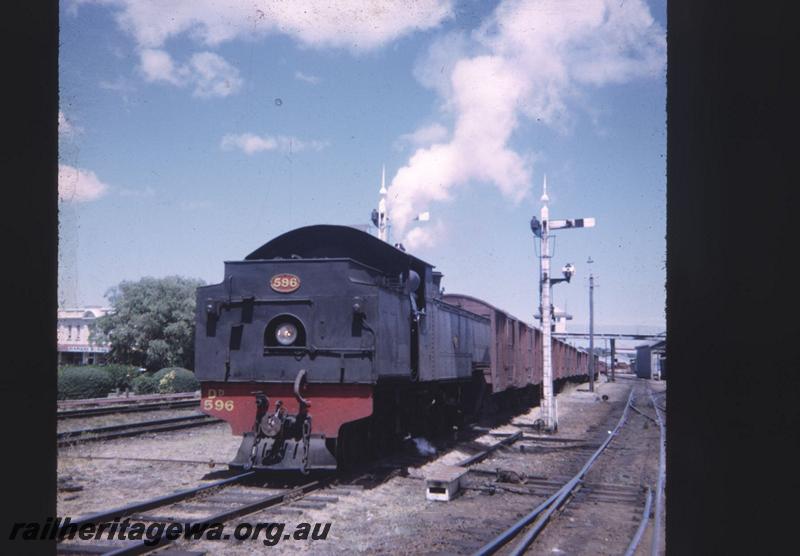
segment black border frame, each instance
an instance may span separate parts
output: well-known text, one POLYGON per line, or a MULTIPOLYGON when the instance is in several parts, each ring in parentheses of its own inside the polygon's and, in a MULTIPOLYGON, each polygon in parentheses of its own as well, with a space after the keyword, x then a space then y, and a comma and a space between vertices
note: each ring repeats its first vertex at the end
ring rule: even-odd
MULTIPOLYGON (((792 263, 798 164, 796 148, 798 90, 794 84, 799 40, 793 3, 702 2, 697 0, 668 1, 667 291, 669 402, 667 501, 667 554, 760 554, 793 552, 795 503, 798 492, 798 471, 788 450, 798 446, 798 363, 792 311, 797 298, 792 263)), ((56 483, 55 411, 56 377, 52 370, 56 357, 58 30, 58 4, 48 3, 9 3, 2 19, 6 119, 2 149, 8 199, 1 223, 6 249, 6 319, 13 328, 5 343, 5 358, 0 378, 5 480, 0 553, 19 553, 21 545, 8 543, 11 522, 40 521, 55 515, 56 483)), ((24 553, 53 553, 52 543, 26 543, 24 553)))

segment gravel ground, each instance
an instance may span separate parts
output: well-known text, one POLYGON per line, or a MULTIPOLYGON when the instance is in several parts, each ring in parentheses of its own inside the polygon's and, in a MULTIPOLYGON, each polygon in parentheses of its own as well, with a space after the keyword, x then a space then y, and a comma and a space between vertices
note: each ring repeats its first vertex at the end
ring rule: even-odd
MULTIPOLYGON (((580 489, 571 501, 556 513, 528 553, 532 554, 619 555, 625 552, 639 525, 645 501, 645 486, 655 486, 657 477, 659 430, 658 425, 631 409, 625 424, 584 478, 584 488, 580 489)), ((634 406, 654 418, 655 414, 644 383, 635 384, 634 406)), ((647 530, 647 535, 641 539, 638 554, 650 554, 651 531, 647 530)))
MULTIPOLYGON (((305 541, 285 540, 278 545, 282 554, 439 554, 472 553, 529 511, 558 487, 541 481, 566 478, 577 471, 593 449, 573 450, 571 457, 565 459, 564 451, 546 447, 521 454, 517 446, 499 450, 473 468, 487 472, 467 474, 467 489, 451 503, 432 502, 425 499, 424 473, 434 464, 458 462, 478 450, 480 445, 495 444, 500 438, 487 434, 456 450, 452 450, 417 468, 408 468, 408 476, 398 476, 373 488, 345 497, 320 509, 305 509, 267 510, 252 515, 237 522, 281 522, 286 524, 284 531, 292 532, 299 523, 332 523, 328 537, 325 541, 305 541), (537 485, 497 484, 495 474, 497 467, 522 474, 537 485)), ((558 396, 559 428, 555 438, 584 438, 598 445, 620 417, 632 381, 619 380, 615 383, 597 383, 595 394, 585 391, 588 385, 569 386, 558 396), (608 401, 601 401, 602 394, 608 395, 608 401)), ((180 548, 238 555, 252 554, 264 549, 262 538, 255 541, 210 541, 179 544, 180 548)), ((541 415, 538 407, 514 419, 511 424, 495 428, 494 432, 513 432, 521 429, 513 425, 532 425, 541 415)))
POLYGON ((57 500, 58 515, 75 517, 155 497, 176 490, 180 490, 221 478, 219 471, 228 469, 226 463, 234 457, 242 438, 232 435, 227 422, 207 426, 78 445, 59 449, 58 472, 59 490, 57 500), (213 469, 207 462, 215 462, 213 469), (141 460, 167 460, 171 462, 141 460))
MULTIPOLYGON (((409 467, 407 473, 361 491, 348 491, 336 487, 313 493, 336 497, 321 508, 300 508, 297 503, 256 513, 226 525, 230 533, 237 523, 285 523, 284 533, 292 533, 299 523, 332 523, 326 540, 308 541, 283 540, 275 547, 283 554, 441 554, 472 553, 533 508, 558 487, 554 481, 574 475, 592 451, 616 424, 632 384, 645 382, 619 376, 616 383, 597 382, 594 394, 587 391, 588 384, 568 385, 558 396, 558 431, 551 437, 583 440, 576 442, 547 442, 525 439, 508 448, 502 448, 472 467, 461 495, 449 503, 426 501, 424 475, 432 465, 457 463, 486 445, 496 443, 501 438, 487 434, 459 444, 459 449, 442 451, 425 464, 409 467), (523 483, 497 482, 498 467, 508 482, 516 473, 523 483)), ((83 490, 58 492, 58 515, 76 516, 140 500, 221 478, 225 464, 211 468, 203 461, 226 462, 233 458, 240 439, 231 435, 227 423, 218 425, 67 448, 60 451, 59 480, 61 486, 79 486, 83 490), (138 461, 131 458, 170 459, 174 462, 138 461), (111 459, 86 459, 77 456, 111 459)), ((612 554, 601 550, 603 545, 589 529, 574 525, 584 516, 560 516, 552 523, 561 529, 552 542, 543 536, 530 553, 612 554), (586 531, 584 540, 573 545, 562 542, 577 530, 586 531)), ((655 474, 644 470, 632 474, 624 471, 645 452, 641 448, 635 457, 619 449, 605 470, 586 480, 597 483, 654 482, 655 474)), ((239 555, 252 554, 268 550, 262 536, 254 541, 201 541, 176 543, 174 548, 239 555)), ((635 512, 629 508, 624 516, 601 508, 597 506, 595 513, 606 513, 612 521, 603 525, 605 531, 619 527, 618 537, 631 536, 638 525, 631 517, 635 512)), ((536 433, 530 426, 541 416, 537 407, 492 431, 536 433)), ((629 419, 641 428, 644 418, 632 411, 629 419)), ((576 500, 574 513, 593 504, 576 500)), ((649 428, 637 430, 657 434, 657 426, 650 421, 649 428)), ((648 456, 657 465, 657 449, 648 456)), ((643 397, 637 405, 644 410, 648 408, 643 397)), ((624 442, 637 442, 635 433, 624 442)))

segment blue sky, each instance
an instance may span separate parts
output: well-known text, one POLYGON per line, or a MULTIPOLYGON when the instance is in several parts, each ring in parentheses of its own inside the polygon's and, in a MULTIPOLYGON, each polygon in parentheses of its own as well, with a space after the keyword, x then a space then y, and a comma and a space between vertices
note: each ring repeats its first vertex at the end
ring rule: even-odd
POLYGON ((443 272, 446 291, 473 294, 530 321, 538 301, 538 265, 528 222, 539 211, 542 179, 547 174, 552 218, 596 217, 596 228, 557 233, 553 267, 572 261, 579 271, 571 283, 555 286, 555 302, 575 316, 570 329, 578 331, 588 322, 588 256, 594 259, 596 324, 600 328, 654 331, 664 328, 666 158, 665 1, 487 2, 444 0, 376 3, 195 1, 166 3, 147 0, 68 0, 61 3, 60 82, 61 301, 103 305, 106 290, 123 280, 178 274, 219 282, 225 260, 236 260, 283 231, 314 223, 365 224, 378 200, 382 164, 386 166, 394 238, 443 272), (432 220, 415 225, 410 216, 428 210, 432 220))

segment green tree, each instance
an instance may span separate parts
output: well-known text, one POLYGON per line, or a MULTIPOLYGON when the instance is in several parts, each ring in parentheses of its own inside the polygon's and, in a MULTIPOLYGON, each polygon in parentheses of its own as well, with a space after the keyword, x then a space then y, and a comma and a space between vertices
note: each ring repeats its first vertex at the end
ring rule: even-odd
POLYGON ((162 278, 145 277, 138 281, 125 281, 110 289, 106 294, 112 309, 110 313, 96 320, 92 332, 92 341, 106 341, 110 348, 109 358, 114 362, 135 365, 153 370, 171 366, 177 366, 192 369, 194 356, 194 329, 195 289, 205 284, 202 280, 173 276, 162 278))

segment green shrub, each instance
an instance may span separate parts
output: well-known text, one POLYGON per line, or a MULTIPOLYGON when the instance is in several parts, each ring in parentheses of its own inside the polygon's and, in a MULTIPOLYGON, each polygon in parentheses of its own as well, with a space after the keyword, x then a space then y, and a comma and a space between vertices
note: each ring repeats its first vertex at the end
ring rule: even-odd
POLYGON ((122 391, 131 389, 133 380, 138 376, 139 372, 137 367, 132 365, 110 364, 110 365, 97 367, 108 373, 114 382, 114 388, 118 388, 122 391))
POLYGON ((158 393, 158 381, 151 375, 143 374, 136 377, 132 380, 132 388, 135 394, 153 394, 158 393))
POLYGON ((58 374, 58 399, 76 399, 106 397, 114 388, 114 380, 109 374, 100 369, 93 367, 70 367, 62 369, 58 374))
POLYGON ((199 389, 200 385, 193 372, 179 367, 169 367, 160 370, 154 374, 152 378, 156 381, 159 393, 193 392, 199 389))

